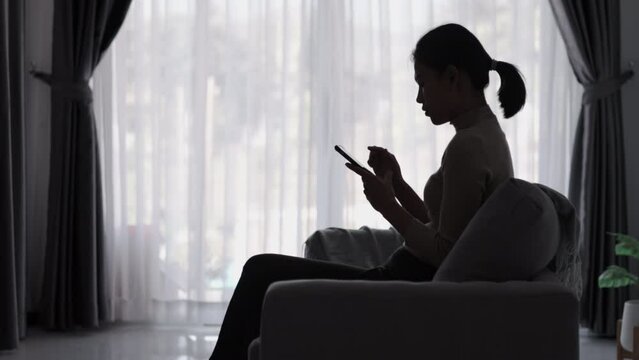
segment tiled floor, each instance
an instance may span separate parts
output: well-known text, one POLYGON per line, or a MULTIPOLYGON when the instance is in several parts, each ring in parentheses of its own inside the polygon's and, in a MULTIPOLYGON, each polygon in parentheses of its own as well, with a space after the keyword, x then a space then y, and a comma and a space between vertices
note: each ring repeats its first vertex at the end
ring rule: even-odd
POLYGON ((208 359, 214 346, 220 328, 210 327, 186 327, 164 326, 134 325, 115 325, 104 329, 88 332, 66 333, 55 333, 42 331, 37 329, 31 330, 26 339, 22 342, 17 350, 5 357, 0 356, 0 360, 34 360, 38 359, 55 360, 181 360, 208 359))
POLYGON ((597 337, 591 334, 588 329, 582 328, 580 331, 580 360, 616 360, 616 343, 615 339, 597 337))
MULTIPOLYGON (((30 330, 27 339, 22 342, 18 350, 0 354, 1 360, 34 360, 38 359, 57 360, 181 360, 208 359, 216 341, 219 328, 209 327, 180 327, 137 325, 120 325, 93 332, 72 333, 52 333, 34 329, 30 330)), ((588 330, 582 329, 580 341, 580 360, 615 360, 615 342, 611 339, 601 339, 588 334, 588 330)))

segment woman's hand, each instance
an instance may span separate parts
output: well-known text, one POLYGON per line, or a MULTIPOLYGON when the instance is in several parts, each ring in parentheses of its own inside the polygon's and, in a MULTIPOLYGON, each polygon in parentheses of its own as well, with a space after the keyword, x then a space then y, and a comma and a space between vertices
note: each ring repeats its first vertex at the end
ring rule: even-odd
POLYGON ((360 176, 362 180, 365 194, 367 199, 374 209, 383 214, 394 205, 396 205, 395 196, 392 183, 392 179, 393 175, 392 171, 387 171, 383 177, 378 176, 366 169, 350 163, 346 163, 345 165, 360 176))
POLYGON ((370 152, 369 155, 368 164, 374 171, 376 175, 382 177, 390 171, 392 174, 392 184, 397 184, 401 182, 402 176, 400 167, 394 155, 384 148, 375 146, 369 146, 368 148, 370 152))

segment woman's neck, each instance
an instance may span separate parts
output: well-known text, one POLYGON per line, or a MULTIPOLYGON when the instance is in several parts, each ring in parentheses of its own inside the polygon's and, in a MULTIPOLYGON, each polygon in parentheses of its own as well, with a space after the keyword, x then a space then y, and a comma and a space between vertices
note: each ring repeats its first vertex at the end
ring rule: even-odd
POLYGON ((457 117, 460 115, 481 107, 487 105, 487 103, 483 91, 472 96, 464 97, 464 101, 460 102, 451 112, 451 120, 457 117))
MULTIPOLYGON (((457 131, 470 127, 480 120, 481 116, 478 115, 483 111, 482 108, 488 108, 488 106, 482 93, 482 96, 469 101, 464 104, 459 106, 455 108, 455 115, 451 117, 450 124, 454 126, 457 131)), ((490 111, 489 109, 485 111, 490 111)))

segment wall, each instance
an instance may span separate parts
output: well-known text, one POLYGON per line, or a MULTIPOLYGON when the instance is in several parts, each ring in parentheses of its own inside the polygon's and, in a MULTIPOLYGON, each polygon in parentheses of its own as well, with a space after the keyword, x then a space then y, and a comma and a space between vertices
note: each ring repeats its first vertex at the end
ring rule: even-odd
MULTIPOLYGON (((627 189, 629 233, 633 236, 639 238, 639 161, 637 155, 639 151, 639 42, 637 38, 639 31, 639 1, 631 0, 621 0, 621 66, 622 70, 628 69, 628 61, 634 61, 635 76, 626 83, 622 89, 622 102, 624 122, 626 169, 626 183, 627 189)), ((639 273, 639 262, 632 260, 630 268, 635 274, 639 273)), ((631 290, 631 299, 639 298, 639 288, 635 285, 631 290)))

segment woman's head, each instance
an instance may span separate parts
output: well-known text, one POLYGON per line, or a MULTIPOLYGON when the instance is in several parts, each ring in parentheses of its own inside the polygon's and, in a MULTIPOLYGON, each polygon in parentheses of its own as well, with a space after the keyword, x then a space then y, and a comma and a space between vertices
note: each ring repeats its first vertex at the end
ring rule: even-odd
POLYGON ((435 124, 441 124, 450 120, 455 114, 456 108, 471 101, 485 101, 483 94, 489 80, 488 72, 492 69, 498 71, 501 81, 498 97, 506 118, 512 117, 524 106, 526 91, 523 79, 515 65, 497 60, 493 69, 493 60, 473 34, 461 25, 455 24, 447 24, 438 27, 425 34, 417 43, 413 53, 413 58, 415 69, 415 79, 419 86, 417 102, 421 103, 422 107, 435 124))

